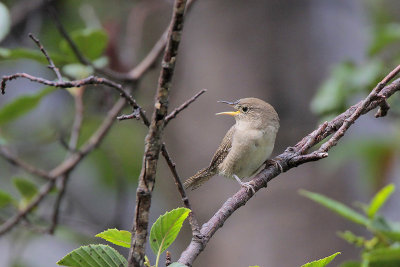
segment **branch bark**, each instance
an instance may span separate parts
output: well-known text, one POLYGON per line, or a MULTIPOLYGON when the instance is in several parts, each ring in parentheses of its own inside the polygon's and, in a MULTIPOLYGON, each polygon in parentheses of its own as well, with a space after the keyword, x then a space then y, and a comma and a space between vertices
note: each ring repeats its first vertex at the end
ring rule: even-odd
POLYGON ((167 43, 162 62, 162 66, 159 78, 154 110, 149 130, 145 140, 145 149, 141 173, 139 178, 139 182, 136 195, 136 204, 134 222, 132 230, 132 238, 131 247, 129 253, 128 266, 144 266, 145 248, 147 233, 149 213, 152 193, 154 187, 157 164, 162 143, 161 139, 165 123, 165 117, 167 116, 169 91, 174 70, 178 48, 180 43, 183 26, 183 22, 186 5, 186 0, 175 0, 173 13, 168 33, 167 43))
MULTIPOLYGON (((350 108, 330 121, 322 124, 315 130, 304 138, 293 147, 289 147, 284 152, 273 159, 277 164, 272 164, 267 166, 252 179, 252 183, 256 192, 262 188, 267 187, 268 182, 278 176, 281 172, 280 165, 283 171, 287 171, 292 168, 296 167, 307 162, 319 160, 328 156, 327 152, 340 140, 351 125, 362 115, 378 107, 384 107, 388 108, 386 101, 391 95, 400 90, 400 79, 395 80, 389 85, 386 84, 400 72, 400 66, 398 66, 378 84, 366 98, 350 108), (307 154, 308 150, 332 134, 335 134, 319 149, 307 154)), ((215 233, 236 210, 247 203, 254 195, 243 188, 242 188, 224 203, 220 209, 215 213, 209 221, 202 225, 200 230, 201 238, 192 240, 188 246, 182 253, 178 262, 186 265, 191 266, 196 258, 204 249, 209 241, 215 233)))

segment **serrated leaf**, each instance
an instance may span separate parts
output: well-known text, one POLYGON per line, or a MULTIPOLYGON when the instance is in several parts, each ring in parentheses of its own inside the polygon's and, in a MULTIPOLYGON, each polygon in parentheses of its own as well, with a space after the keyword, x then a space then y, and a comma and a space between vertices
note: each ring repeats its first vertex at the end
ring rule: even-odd
POLYGON ((10 28, 11 22, 9 11, 7 7, 2 3, 0 1, 0 42, 6 37, 9 32, 10 28))
POLYGON ((168 266, 169 267, 187 267, 189 266, 176 262, 173 263, 168 266))
POLYGON ((300 190, 300 194, 310 199, 331 210, 345 218, 355 223, 357 223, 366 226, 369 224, 369 220, 364 216, 345 205, 339 202, 322 195, 304 190, 300 190))
POLYGON ((24 95, 17 98, 11 102, 3 106, 0 110, 0 126, 3 125, 20 117, 37 107, 41 100, 47 95, 56 90, 56 88, 52 87, 46 87, 36 94, 28 95, 24 95))
POLYGON ((328 265, 337 255, 342 254, 339 252, 336 253, 322 259, 307 263, 301 266, 302 267, 323 267, 328 265))
POLYGON ((131 240, 131 233, 127 231, 123 230, 119 230, 114 228, 115 229, 109 229, 98 234, 96 236, 104 239, 107 241, 119 246, 130 248, 131 240))
POLYGON ((375 215, 379 210, 386 202, 395 190, 395 188, 394 184, 389 184, 380 190, 374 197, 371 201, 371 202, 368 208, 367 213, 368 217, 373 218, 375 215))
POLYGON ((166 213, 158 218, 156 222, 152 225, 150 233, 150 244, 153 251, 156 255, 160 254, 168 248, 173 242, 176 238, 181 228, 184 221, 189 214, 190 210, 186 208, 178 208, 166 213))
POLYGON ((57 263, 58 265, 76 267, 122 267, 127 266, 127 261, 123 256, 110 246, 98 244, 99 245, 93 245, 83 246, 69 253, 59 261, 57 263))
MULTIPOLYGON (((88 29, 79 30, 71 33, 71 37, 74 42, 81 53, 90 60, 94 60, 98 58, 102 55, 104 51, 107 46, 108 41, 108 37, 107 33, 103 30, 99 29, 94 29, 86 28, 88 29)), ((75 57, 74 53, 65 40, 62 40, 60 44, 60 48, 68 57, 73 58, 75 57)))
POLYGON ((0 190, 0 208, 2 208, 6 206, 11 203, 12 203, 13 199, 13 197, 8 193, 2 190, 0 190))

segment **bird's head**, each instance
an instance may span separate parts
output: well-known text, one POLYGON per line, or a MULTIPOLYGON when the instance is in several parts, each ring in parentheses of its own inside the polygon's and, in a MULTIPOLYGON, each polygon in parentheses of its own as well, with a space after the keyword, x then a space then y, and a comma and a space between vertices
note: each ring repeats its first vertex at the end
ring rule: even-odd
POLYGON ((270 125, 274 126, 279 129, 279 119, 278 115, 273 107, 269 104, 264 101, 257 98, 244 98, 233 102, 223 101, 218 101, 218 102, 227 104, 233 107, 236 111, 222 112, 215 114, 218 115, 229 115, 234 116, 237 123, 249 123, 253 127, 259 128, 266 127, 270 125))

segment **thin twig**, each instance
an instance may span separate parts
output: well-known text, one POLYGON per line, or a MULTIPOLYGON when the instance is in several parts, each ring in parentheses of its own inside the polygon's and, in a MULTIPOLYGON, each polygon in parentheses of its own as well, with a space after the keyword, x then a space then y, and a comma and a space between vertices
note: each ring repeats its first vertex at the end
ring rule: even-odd
POLYGON ((76 167, 87 154, 100 144, 103 139, 104 138, 114 122, 117 115, 123 108, 126 102, 124 98, 120 98, 114 105, 107 115, 98 129, 92 136, 85 144, 80 152, 75 152, 58 166, 47 174, 50 180, 50 181, 45 184, 40 191, 40 192, 29 204, 26 208, 10 218, 0 226, 0 235, 4 234, 10 230, 18 224, 20 220, 30 212, 41 202, 50 191, 53 187, 55 183, 55 178, 70 172, 76 167))
POLYGON ((49 12, 53 19, 55 23, 55 25, 60 33, 66 41, 75 55, 79 61, 80 62, 85 65, 92 65, 90 61, 81 53, 77 46, 68 33, 62 24, 57 13, 55 9, 51 4, 48 8, 49 12))
MULTIPOLYGON (((58 30, 63 38, 64 38, 76 57, 81 64, 93 67, 96 72, 107 76, 116 80, 127 82, 133 82, 136 81, 129 76, 129 75, 122 73, 117 72, 107 68, 98 68, 92 64, 89 59, 86 58, 75 43, 61 22, 59 16, 57 12, 53 6, 49 6, 49 12, 53 19, 58 30)), ((136 79, 138 79, 142 76, 140 76, 136 79)))
POLYGON ((176 0, 174 4, 173 14, 169 28, 166 48, 164 53, 156 96, 155 107, 147 136, 141 174, 140 173, 136 197, 135 217, 132 229, 132 234, 131 247, 129 251, 128 267, 144 266, 145 247, 147 236, 147 230, 149 222, 149 212, 151 204, 151 196, 154 186, 158 159, 162 143, 161 139, 165 123, 165 119, 168 109, 168 100, 172 77, 174 72, 177 53, 181 39, 181 35, 183 27, 183 21, 186 4, 186 0, 176 0))
POLYGON ((50 177, 57 177, 67 172, 70 172, 84 157, 98 146, 99 146, 101 142, 115 121, 115 118, 125 105, 126 101, 125 99, 121 98, 116 103, 108 113, 102 123, 97 130, 91 137, 82 147, 78 152, 72 154, 66 159, 56 167, 49 172, 50 177))
POLYGON ((367 106, 374 100, 375 100, 380 91, 386 86, 388 82, 400 72, 400 64, 395 69, 390 72, 372 91, 362 102, 357 108, 355 112, 347 119, 346 119, 342 125, 336 133, 331 137, 329 141, 323 144, 319 150, 325 152, 326 152, 332 147, 336 145, 338 141, 345 133, 348 129, 354 122, 354 121, 360 117, 367 106))
POLYGON ((191 207, 191 205, 185 191, 176 169, 176 165, 172 160, 166 148, 164 142, 162 145, 161 152, 165 159, 172 174, 179 193, 181 196, 182 201, 185 207, 191 210, 189 214, 189 222, 191 226, 193 236, 197 238, 200 238, 200 231, 199 224, 191 207))
POLYGON ((53 70, 56 75, 59 82, 61 82, 63 81, 62 76, 59 70, 54 64, 54 63, 43 46, 40 42, 36 37, 34 37, 32 33, 29 33, 28 36, 34 41, 46 58, 49 63, 49 65, 48 67, 53 70))
POLYGON ((43 178, 46 179, 51 180, 52 178, 47 172, 43 170, 31 165, 27 163, 15 156, 11 154, 7 147, 3 147, 5 146, 0 146, 0 155, 12 164, 17 166, 23 169, 29 173, 43 178))
MULTIPOLYGON (((74 151, 76 151, 81 128, 83 120, 84 111, 83 100, 83 90, 79 90, 77 94, 74 95, 75 109, 75 114, 70 139, 68 146, 71 150, 67 154, 67 158, 74 151)), ((58 223, 61 203, 66 191, 67 184, 69 180, 70 175, 69 171, 60 177, 59 182, 60 184, 59 189, 55 203, 53 207, 53 213, 50 228, 49 226, 48 232, 53 235, 58 223)))
MULTIPOLYGON (((140 77, 141 77, 148 72, 155 63, 158 58, 159 58, 165 47, 167 42, 169 27, 167 27, 159 39, 150 51, 141 62, 128 73, 128 75, 132 78, 130 79, 136 80, 140 77)), ((194 1, 195 0, 188 0, 186 4, 186 12, 188 12, 194 1)))
POLYGON ((139 109, 135 109, 132 114, 118 116, 117 119, 121 121, 123 120, 134 119, 138 120, 142 117, 140 115, 140 111, 139 109))
MULTIPOLYGON (((399 66, 383 79, 365 100, 361 101, 357 104, 352 106, 344 112, 328 122, 323 123, 314 131, 305 137, 293 147, 287 148, 285 152, 272 159, 282 167, 283 171, 287 171, 292 168, 296 167, 307 162, 319 160, 328 156, 327 151, 333 147, 329 141, 327 146, 323 146, 318 150, 305 155, 306 151, 330 135, 339 131, 343 125, 347 124, 354 118, 355 114, 364 114, 377 107, 381 106, 383 102, 396 92, 400 90, 400 79, 395 80, 389 85, 382 87, 382 84, 387 84, 399 71, 399 66), (372 102, 368 100, 372 98, 372 102), (366 100, 369 104, 366 105, 366 100)), ((226 221, 237 209, 246 204, 249 199, 253 197, 253 194, 242 188, 225 202, 219 210, 200 228, 201 240, 192 240, 188 247, 182 253, 178 262, 186 265, 191 266, 196 258, 204 249, 209 241, 218 229, 220 229, 226 221)), ((267 186, 268 182, 278 176, 281 172, 280 168, 275 163, 265 168, 252 179, 253 188, 257 191, 267 186)), ((334 135, 330 138, 335 138, 333 142, 337 142, 344 134, 336 136, 334 135)), ((344 128, 345 132, 349 128, 344 128)))
POLYGON ((175 109, 168 115, 166 116, 165 121, 165 125, 172 119, 174 119, 180 112, 186 108, 192 103, 200 96, 207 91, 207 89, 203 89, 191 98, 183 103, 182 105, 175 109))
POLYGON ((61 88, 81 87, 85 85, 105 85, 115 89, 119 92, 121 97, 125 98, 130 106, 134 109, 141 109, 134 98, 125 90, 121 87, 123 86, 108 79, 95 76, 90 76, 86 78, 78 80, 68 81, 52 81, 42 78, 34 76, 24 73, 17 73, 12 75, 7 76, 3 76, 0 85, 1 94, 5 94, 5 89, 7 82, 19 78, 23 78, 28 79, 33 82, 35 82, 46 85, 61 88))
POLYGON ((15 215, 11 217, 5 222, 0 226, 0 236, 4 234, 13 228, 20 220, 40 203, 48 194, 54 186, 55 180, 50 180, 44 185, 42 187, 39 193, 35 197, 25 208, 21 210, 15 215))

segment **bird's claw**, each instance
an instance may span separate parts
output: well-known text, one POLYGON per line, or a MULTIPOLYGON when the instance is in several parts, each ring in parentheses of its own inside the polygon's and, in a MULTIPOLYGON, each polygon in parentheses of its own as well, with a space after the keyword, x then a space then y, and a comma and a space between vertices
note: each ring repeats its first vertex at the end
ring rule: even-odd
POLYGON ((250 189, 253 194, 254 196, 255 192, 254 185, 251 184, 251 182, 241 182, 240 185, 245 188, 246 188, 246 191, 250 191, 250 189))
POLYGON ((266 166, 267 166, 273 165, 279 168, 281 174, 282 172, 283 174, 283 168, 279 162, 277 161, 272 159, 268 159, 266 162, 266 166))

